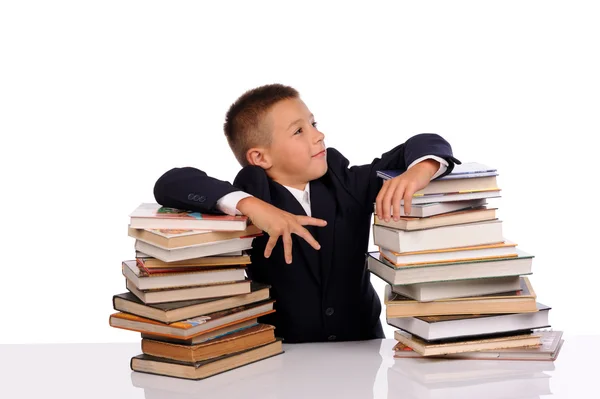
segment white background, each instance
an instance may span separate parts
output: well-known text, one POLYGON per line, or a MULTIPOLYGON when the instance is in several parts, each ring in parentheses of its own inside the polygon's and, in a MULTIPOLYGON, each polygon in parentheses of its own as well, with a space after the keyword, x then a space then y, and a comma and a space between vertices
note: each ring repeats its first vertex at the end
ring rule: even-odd
MULTIPOLYGON (((0 9, 0 95, 2 243, 0 343, 139 341, 139 334, 109 328, 112 295, 125 291, 119 263, 133 256, 133 241, 126 233, 129 213, 141 202, 153 201, 152 186, 162 173, 174 166, 197 166, 215 177, 232 181, 239 168, 221 131, 227 107, 245 90, 267 83, 279 82, 296 87, 315 116, 329 146, 338 148, 354 164, 365 163, 418 132, 437 132, 448 140, 459 160, 483 162, 498 168, 503 197, 498 203, 506 237, 535 256, 532 282, 540 301, 551 306, 551 324, 572 334, 600 333, 596 295, 599 286, 597 180, 600 121, 599 5, 592 1, 439 1, 371 3, 250 2, 144 1, 100 1, 2 2, 0 9)), ((373 276, 376 290, 382 295, 384 284, 373 276)))

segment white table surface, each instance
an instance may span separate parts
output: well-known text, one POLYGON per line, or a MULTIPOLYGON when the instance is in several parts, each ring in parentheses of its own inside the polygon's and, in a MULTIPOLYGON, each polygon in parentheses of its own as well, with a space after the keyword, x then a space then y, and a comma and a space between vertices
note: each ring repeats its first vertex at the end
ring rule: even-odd
POLYGON ((138 398, 159 399, 210 398, 403 398, 483 398, 487 399, 508 398, 599 398, 600 364, 599 336, 566 336, 564 346, 556 362, 536 362, 411 359, 394 359, 392 349, 395 341, 391 339, 353 342, 283 345, 286 353, 200 381, 191 381, 133 372, 129 368, 130 358, 140 353, 140 343, 85 344, 0 345, 0 398, 138 398))

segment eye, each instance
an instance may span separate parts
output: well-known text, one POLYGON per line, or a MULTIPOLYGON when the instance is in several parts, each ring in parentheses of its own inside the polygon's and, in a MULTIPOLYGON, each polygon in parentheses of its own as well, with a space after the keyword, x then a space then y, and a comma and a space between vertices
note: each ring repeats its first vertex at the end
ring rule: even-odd
POLYGON ((315 120, 312 124, 312 126, 316 128, 317 127, 317 123, 315 120))
POLYGON ((302 133, 302 128, 299 128, 298 130, 294 132, 294 135, 301 133, 302 133))

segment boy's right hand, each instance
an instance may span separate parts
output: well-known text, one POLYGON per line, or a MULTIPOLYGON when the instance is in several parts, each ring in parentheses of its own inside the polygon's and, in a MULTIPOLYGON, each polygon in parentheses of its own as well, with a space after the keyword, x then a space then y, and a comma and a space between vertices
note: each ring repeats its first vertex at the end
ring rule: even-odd
POLYGON ((239 201, 236 208, 251 219, 252 223, 268 234, 269 238, 264 253, 265 258, 269 257, 280 236, 282 236, 286 263, 290 264, 292 261, 292 241, 291 234, 293 233, 303 238, 316 250, 320 250, 320 245, 313 237, 308 230, 302 226, 309 225, 323 227, 328 223, 325 220, 314 218, 304 215, 295 215, 280 209, 255 197, 248 197, 239 201))

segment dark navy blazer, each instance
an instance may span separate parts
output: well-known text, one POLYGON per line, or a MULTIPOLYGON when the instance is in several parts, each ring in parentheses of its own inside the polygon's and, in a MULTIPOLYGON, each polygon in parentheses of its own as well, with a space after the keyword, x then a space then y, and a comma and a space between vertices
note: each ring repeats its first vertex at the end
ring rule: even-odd
MULTIPOLYGON (((349 161, 333 147, 327 150, 328 172, 320 178, 310 182, 310 200, 312 216, 328 221, 325 227, 305 226, 321 245, 321 250, 315 250, 302 238, 292 234, 293 245, 292 264, 285 264, 282 240, 278 242, 269 258, 265 259, 263 255, 268 238, 266 234, 254 240, 248 274, 252 280, 271 285, 271 297, 276 300, 275 313, 261 318, 260 322, 274 325, 278 336, 289 342, 360 340, 385 337, 380 322, 381 302, 370 281, 370 275, 365 265, 365 255, 367 251, 374 203, 383 181, 376 175, 377 170, 392 169, 405 170, 414 160, 427 155, 435 155, 448 161, 449 165, 444 175, 450 173, 456 163, 461 163, 453 156, 450 144, 437 134, 418 134, 367 165, 349 167, 349 161)), ((164 206, 210 213, 220 213, 216 208, 217 200, 231 192, 242 190, 288 212, 299 215, 306 214, 299 202, 285 187, 269 178, 262 168, 255 166, 246 166, 238 174, 233 185, 210 177, 200 170, 190 167, 171 169, 159 178, 154 187, 155 200, 164 206)))

